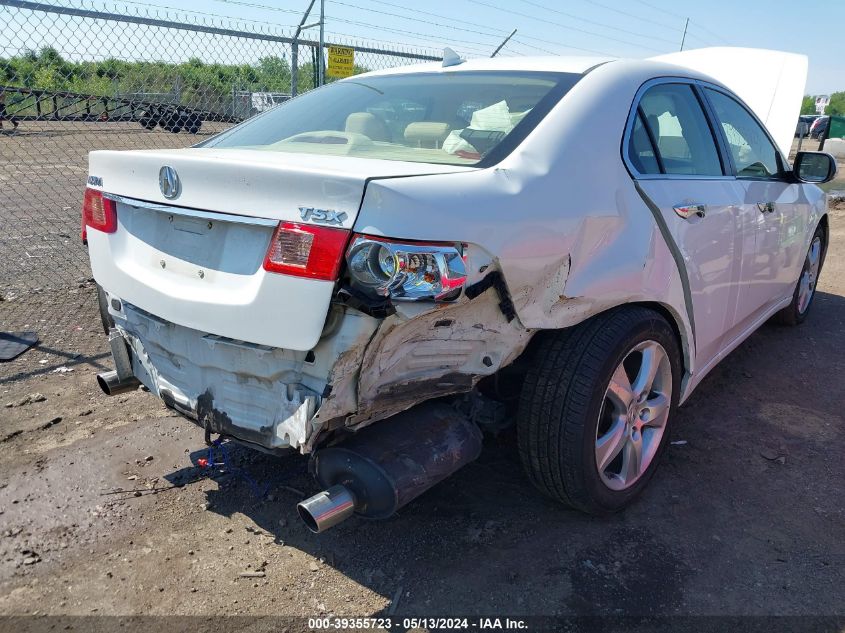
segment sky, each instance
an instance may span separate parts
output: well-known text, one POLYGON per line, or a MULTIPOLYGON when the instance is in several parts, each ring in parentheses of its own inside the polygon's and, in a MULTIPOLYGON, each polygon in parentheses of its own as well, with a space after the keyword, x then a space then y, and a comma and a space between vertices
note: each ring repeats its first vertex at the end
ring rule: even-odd
MULTIPOLYGON (((499 54, 508 55, 580 54, 622 57, 645 57, 679 50, 687 17, 690 21, 683 48, 726 45, 776 49, 805 54, 809 59, 807 94, 825 94, 845 90, 845 30, 845 0, 657 0, 416 0, 325 0, 326 41, 357 41, 378 46, 394 47, 399 45, 423 48, 436 53, 447 45, 466 57, 489 55, 515 27, 518 32, 499 54)), ((296 26, 310 0, 111 0, 108 7, 111 12, 123 6, 134 11, 161 11, 161 17, 181 13, 189 19, 208 20, 218 15, 228 22, 239 20, 244 28, 266 27, 287 30, 296 26)), ((81 0, 40 0, 47 3, 80 6, 81 0)), ((318 17, 320 0, 316 1, 312 22, 318 17)), ((316 39, 318 29, 310 29, 306 36, 316 39)), ((98 6, 87 1, 83 6, 98 6)))

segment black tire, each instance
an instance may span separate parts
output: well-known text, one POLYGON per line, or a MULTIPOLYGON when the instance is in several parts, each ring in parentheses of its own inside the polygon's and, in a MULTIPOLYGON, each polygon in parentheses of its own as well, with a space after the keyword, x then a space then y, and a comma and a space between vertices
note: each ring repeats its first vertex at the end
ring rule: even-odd
POLYGON ((202 119, 197 115, 193 115, 188 119, 188 123, 186 129, 190 134, 196 134, 200 131, 202 123, 202 119))
MULTIPOLYGON (((805 255, 804 265, 795 286, 791 303, 786 307, 775 314, 772 320, 775 324, 790 326, 796 326, 804 322, 809 312, 815 298, 815 285, 811 298, 802 312, 800 309, 800 283, 807 265, 807 258, 805 255)), ((827 249, 826 234, 824 229, 821 225, 817 227, 811 240, 811 247, 818 237, 821 241, 821 250, 819 264, 819 268, 816 277, 816 283, 822 271, 827 249)))
POLYGON ((618 511, 630 504, 650 481, 671 434, 668 426, 677 407, 681 377, 681 357, 675 333, 663 317, 655 311, 640 306, 624 306, 599 315, 569 330, 547 333, 523 385, 517 416, 517 431, 520 456, 530 480, 545 495, 587 513, 603 515, 618 511), (613 490, 603 482, 596 465, 596 437, 606 391, 613 373, 634 347, 645 341, 656 341, 665 349, 671 368, 672 384, 668 418, 654 457, 643 474, 626 490, 613 490))
POLYGON ((150 130, 154 130, 159 123, 159 121, 153 114, 148 112, 144 112, 141 117, 139 122, 145 129, 150 130))
POLYGON ((97 291, 100 317, 103 329, 106 334, 108 334, 111 328, 115 327, 114 321, 108 310, 107 297, 102 287, 97 283, 97 291))
POLYGON ((173 133, 177 133, 181 130, 182 122, 180 113, 175 110, 165 111, 160 120, 160 126, 166 131, 173 133))

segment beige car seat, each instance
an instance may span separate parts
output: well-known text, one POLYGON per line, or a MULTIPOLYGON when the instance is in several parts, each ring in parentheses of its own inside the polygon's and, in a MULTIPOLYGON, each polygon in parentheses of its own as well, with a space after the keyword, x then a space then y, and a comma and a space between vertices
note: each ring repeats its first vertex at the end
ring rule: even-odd
POLYGON ((373 114, 365 112, 355 112, 348 115, 345 125, 345 131, 348 133, 355 133, 363 135, 374 141, 390 142, 391 138, 390 131, 384 122, 373 114))

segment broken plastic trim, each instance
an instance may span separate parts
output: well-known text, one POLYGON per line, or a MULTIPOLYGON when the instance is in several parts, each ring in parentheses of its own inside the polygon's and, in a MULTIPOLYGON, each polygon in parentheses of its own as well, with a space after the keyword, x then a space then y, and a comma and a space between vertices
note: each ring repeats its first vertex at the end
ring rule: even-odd
POLYGON ((471 300, 477 297, 490 288, 494 288, 496 291, 500 300, 498 306, 508 322, 511 322, 516 316, 516 311, 514 305, 502 274, 500 271, 493 271, 487 275, 481 280, 470 286, 466 287, 464 291, 466 296, 471 300))
POLYGON ((347 284, 343 284, 337 293, 337 300, 342 304, 378 319, 383 319, 395 314, 396 310, 389 299, 381 300, 374 299, 363 292, 359 291, 347 284))

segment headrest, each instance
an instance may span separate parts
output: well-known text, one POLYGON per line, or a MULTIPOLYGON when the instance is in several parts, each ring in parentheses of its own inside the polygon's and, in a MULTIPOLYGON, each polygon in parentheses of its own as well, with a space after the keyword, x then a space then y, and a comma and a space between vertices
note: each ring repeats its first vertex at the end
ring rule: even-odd
POLYGON ((412 122, 405 129, 404 134, 405 140, 413 144, 421 145, 430 145, 439 148, 449 133, 451 128, 447 123, 439 122, 412 122))
POLYGON ((361 134, 369 138, 374 141, 390 141, 390 134, 388 129, 384 122, 373 114, 365 112, 355 112, 348 115, 345 125, 345 132, 361 134))

